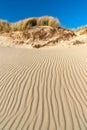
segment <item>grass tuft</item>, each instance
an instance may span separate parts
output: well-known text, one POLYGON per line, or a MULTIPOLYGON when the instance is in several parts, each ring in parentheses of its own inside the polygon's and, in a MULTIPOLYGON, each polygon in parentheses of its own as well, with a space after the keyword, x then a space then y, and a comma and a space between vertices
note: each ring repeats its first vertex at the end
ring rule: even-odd
POLYGON ((50 26, 54 28, 56 28, 60 26, 59 21, 56 19, 50 16, 42 16, 44 17, 36 18, 30 18, 16 22, 17 23, 9 23, 5 21, 1 20, 0 23, 0 32, 4 32, 17 31, 25 31, 35 26, 50 26))
POLYGON ((8 22, 1 20, 0 21, 0 32, 9 32, 10 30, 10 24, 8 22))

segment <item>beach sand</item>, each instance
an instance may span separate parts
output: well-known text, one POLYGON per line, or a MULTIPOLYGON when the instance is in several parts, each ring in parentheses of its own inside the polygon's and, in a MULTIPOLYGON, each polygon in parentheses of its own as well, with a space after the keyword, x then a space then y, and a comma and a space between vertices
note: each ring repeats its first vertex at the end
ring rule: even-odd
POLYGON ((84 46, 58 47, 48 47, 37 49, 11 48, 13 47, 0 47, 0 130, 87 130, 87 46, 83 45, 84 46))

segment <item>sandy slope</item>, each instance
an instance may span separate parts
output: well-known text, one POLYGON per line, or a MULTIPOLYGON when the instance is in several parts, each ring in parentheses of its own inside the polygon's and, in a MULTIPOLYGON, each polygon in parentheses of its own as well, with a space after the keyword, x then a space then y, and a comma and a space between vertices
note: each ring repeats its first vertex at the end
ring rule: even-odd
POLYGON ((79 47, 63 47, 65 48, 59 47, 48 48, 34 49, 26 49, 8 48, 0 47, 0 130, 87 130, 87 47, 83 46, 79 47))

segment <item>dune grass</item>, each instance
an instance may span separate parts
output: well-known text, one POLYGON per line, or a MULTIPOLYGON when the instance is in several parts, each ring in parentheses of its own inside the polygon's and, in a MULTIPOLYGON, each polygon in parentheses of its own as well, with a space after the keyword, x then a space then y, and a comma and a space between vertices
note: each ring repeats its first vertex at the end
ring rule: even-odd
POLYGON ((53 17, 49 16, 45 16, 38 18, 38 24, 37 22, 38 26, 45 26, 58 27, 60 26, 58 19, 54 19, 53 17))
POLYGON ((29 29, 35 26, 50 26, 54 28, 56 28, 60 26, 58 19, 56 19, 50 16, 45 16, 37 18, 33 17, 35 18, 30 18, 16 22, 17 23, 9 23, 5 21, 1 20, 0 23, 0 32, 4 32, 17 31, 24 31, 29 29))
POLYGON ((78 27, 76 30, 75 28, 75 32, 78 32, 83 31, 81 32, 87 31, 87 25, 81 27, 78 27))
POLYGON ((9 32, 10 30, 10 24, 6 21, 0 20, 0 32, 9 32))
POLYGON ((13 23, 9 26, 11 26, 11 30, 16 31, 22 31, 27 29, 31 29, 30 28, 37 25, 37 19, 35 18, 31 18, 27 19, 20 21, 16 23, 13 23))

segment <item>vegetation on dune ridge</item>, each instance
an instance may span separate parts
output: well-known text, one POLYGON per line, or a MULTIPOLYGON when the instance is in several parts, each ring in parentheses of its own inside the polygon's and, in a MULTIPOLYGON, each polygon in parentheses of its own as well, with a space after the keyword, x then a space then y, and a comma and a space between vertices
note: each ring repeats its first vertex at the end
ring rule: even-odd
POLYGON ((42 16, 44 17, 40 17, 37 22, 37 25, 40 26, 45 26, 58 27, 60 26, 58 19, 54 19, 53 17, 49 16, 50 17, 46 16, 42 16))
POLYGON ((87 25, 79 27, 74 31, 80 31, 82 29, 86 29, 87 27, 87 25))
POLYGON ((6 21, 2 20, 0 20, 0 32, 9 32, 10 28, 10 24, 6 21))
POLYGON ((82 27, 76 29, 75 32, 76 32, 81 35, 87 35, 87 24, 86 26, 82 26, 82 27))
MULTIPOLYGON (((35 17, 22 20, 15 23, 9 23, 6 21, 0 21, 0 32, 2 36, 6 36, 11 38, 11 41, 12 39, 14 43, 20 45, 18 44, 22 44, 31 45, 33 47, 38 48, 49 45, 55 45, 60 42, 63 41, 69 40, 73 38, 75 36, 76 36, 73 30, 68 29, 61 26, 60 25, 59 21, 57 20, 59 19, 56 19, 50 16, 42 16, 44 17, 35 18, 35 17)), ((75 44, 77 44, 76 42, 75 44)))
POLYGON ((0 20, 0 32, 4 32, 17 31, 24 31, 29 29, 35 26, 50 26, 54 28, 56 28, 60 26, 60 24, 58 20, 59 19, 56 19, 50 16, 44 16, 42 17, 37 18, 33 17, 35 18, 30 18, 16 22, 17 23, 9 23, 6 21, 0 20))

